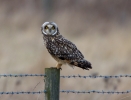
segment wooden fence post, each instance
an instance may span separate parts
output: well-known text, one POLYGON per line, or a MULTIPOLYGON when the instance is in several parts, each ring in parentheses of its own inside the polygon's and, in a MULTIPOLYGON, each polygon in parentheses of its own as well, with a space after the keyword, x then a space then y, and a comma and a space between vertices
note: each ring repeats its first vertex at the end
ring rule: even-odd
POLYGON ((45 76, 46 74, 45 81, 45 89, 46 91, 45 96, 45 100, 59 100, 59 94, 60 80, 60 69, 54 68, 45 68, 45 76))

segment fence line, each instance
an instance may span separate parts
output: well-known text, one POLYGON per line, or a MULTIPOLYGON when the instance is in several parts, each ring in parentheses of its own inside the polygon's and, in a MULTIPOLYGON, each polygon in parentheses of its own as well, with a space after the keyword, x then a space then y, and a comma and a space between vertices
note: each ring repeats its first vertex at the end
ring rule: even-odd
POLYGON ((82 94, 80 93, 85 94, 89 93, 88 94, 92 93, 105 94, 124 94, 131 93, 131 90, 121 91, 108 91, 100 90, 102 91, 96 90, 80 91, 70 90, 69 90, 61 90, 60 92, 69 94, 67 93, 69 93, 82 94))
POLYGON ((24 92, 26 91, 17 92, 11 91, 13 92, 0 92, 0 96, 1 95, 7 94, 5 95, 9 94, 13 94, 11 95, 16 94, 37 94, 46 93, 46 91, 36 91, 32 92, 30 91, 24 92))
MULTIPOLYGON (((83 91, 69 90, 62 90, 58 91, 61 93, 65 93, 69 94, 67 93, 80 94, 88 94, 92 93, 105 94, 126 94, 131 93, 131 90, 121 91, 108 91, 100 90, 102 91, 97 90, 93 90, 83 91)), ((29 91, 25 92, 26 91, 17 92, 19 91, 15 92, 14 91, 10 92, 0 92, 0 96, 1 95, 7 94, 5 95, 9 94, 13 94, 11 95, 16 94, 41 94, 46 93, 46 90, 42 91, 32 91, 34 92, 29 91)))
POLYGON ((118 78, 127 77, 131 78, 131 75, 118 75, 110 76, 112 75, 108 76, 105 76, 101 75, 97 76, 91 75, 87 76, 77 75, 71 75, 67 76, 59 76, 62 78, 86 78, 84 79, 89 78, 118 78))
MULTIPOLYGON (((127 74, 123 75, 118 75, 110 76, 112 75, 107 76, 101 75, 97 76, 91 75, 86 76, 78 75, 71 75, 65 76, 63 75, 59 77, 61 78, 86 78, 84 79, 89 78, 121 78, 125 77, 128 78, 126 77, 131 78, 131 75, 127 74)), ((44 77, 42 76, 46 77, 46 75, 44 74, 0 74, 0 77, 44 77)))
POLYGON ((41 77, 44 76, 45 77, 47 75, 43 74, 0 74, 0 77, 36 77, 34 76, 39 77, 37 76, 41 77))
POLYGON ((89 94, 93 93, 102 94, 126 94, 131 93, 131 90, 120 91, 110 90, 112 91, 106 90, 81 90, 83 91, 77 90, 59 90, 60 84, 59 86, 60 82, 60 78, 81 78, 86 79, 93 78, 91 79, 102 78, 108 79, 113 78, 131 78, 131 75, 127 74, 123 75, 105 75, 107 76, 103 75, 87 75, 89 76, 81 75, 73 75, 63 76, 65 75, 60 76, 60 70, 59 70, 55 68, 46 68, 45 70, 45 74, 0 74, 0 78, 3 77, 5 78, 10 77, 16 77, 14 78, 19 77, 44 77, 45 87, 45 89, 41 91, 23 91, 13 92, 15 91, 9 92, 0 92, 0 95, 5 95, 12 94, 10 95, 17 94, 43 94, 44 92, 45 96, 45 100, 59 100, 59 93, 65 93, 69 94, 67 93, 80 94, 89 94), (54 98, 56 99, 51 99, 54 98))

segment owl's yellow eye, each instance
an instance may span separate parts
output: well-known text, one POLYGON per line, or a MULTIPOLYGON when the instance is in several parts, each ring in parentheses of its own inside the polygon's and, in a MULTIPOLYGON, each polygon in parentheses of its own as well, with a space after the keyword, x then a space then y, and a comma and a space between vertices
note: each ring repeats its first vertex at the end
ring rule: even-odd
POLYGON ((52 29, 54 30, 55 28, 53 25, 52 29))
POLYGON ((45 25, 44 29, 48 29, 47 25, 46 27, 45 25))

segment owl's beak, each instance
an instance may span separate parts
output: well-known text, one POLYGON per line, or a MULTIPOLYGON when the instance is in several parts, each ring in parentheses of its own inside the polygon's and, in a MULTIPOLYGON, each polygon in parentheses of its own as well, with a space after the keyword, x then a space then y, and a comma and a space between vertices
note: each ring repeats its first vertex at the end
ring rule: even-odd
POLYGON ((51 29, 49 29, 50 34, 51 33, 51 29))
POLYGON ((53 30, 50 28, 49 27, 48 34, 48 35, 52 35, 51 31, 53 30))

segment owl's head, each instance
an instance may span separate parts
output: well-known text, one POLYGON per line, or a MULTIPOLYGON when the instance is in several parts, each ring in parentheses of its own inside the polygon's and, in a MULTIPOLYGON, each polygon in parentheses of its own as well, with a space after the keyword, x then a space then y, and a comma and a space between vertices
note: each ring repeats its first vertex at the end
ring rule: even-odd
POLYGON ((57 34, 58 32, 58 28, 56 23, 52 22, 45 22, 41 27, 42 34, 47 35, 52 35, 52 36, 57 34))

